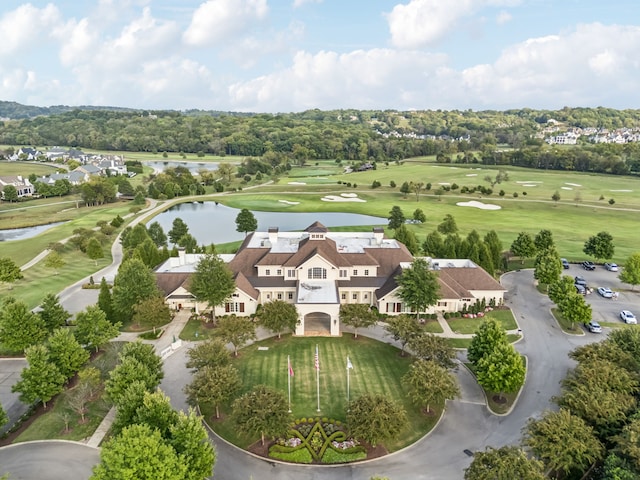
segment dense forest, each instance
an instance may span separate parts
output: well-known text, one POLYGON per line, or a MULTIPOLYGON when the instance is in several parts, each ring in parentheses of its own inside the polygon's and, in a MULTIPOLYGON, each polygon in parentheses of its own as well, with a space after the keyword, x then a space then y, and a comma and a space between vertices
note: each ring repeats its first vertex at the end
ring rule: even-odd
MULTIPOLYGON (((399 161, 409 158, 433 155, 441 162, 520 166, 524 167, 620 174, 640 173, 640 142, 592 144, 583 136, 575 146, 547 145, 538 133, 553 120, 558 132, 576 128, 592 128, 614 130, 618 128, 640 129, 640 110, 616 110, 604 108, 565 108, 556 112, 527 109, 501 111, 409 111, 311 110, 299 113, 273 114, 226 113, 195 110, 185 111, 147 111, 103 108, 78 108, 53 114, 57 106, 32 118, 0 121, 0 144, 17 146, 54 145, 101 150, 196 153, 250 157, 274 157, 296 163, 320 159, 371 162, 399 161)), ((0 102, 0 117, 10 106, 26 115, 31 107, 20 110, 12 103, 0 102)))

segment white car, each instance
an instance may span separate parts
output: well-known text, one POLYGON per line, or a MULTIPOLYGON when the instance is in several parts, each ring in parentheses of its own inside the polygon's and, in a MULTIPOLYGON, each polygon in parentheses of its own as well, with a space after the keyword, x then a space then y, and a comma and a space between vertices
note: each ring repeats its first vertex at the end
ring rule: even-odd
POLYGON ((631 312, 627 310, 622 310, 619 314, 620 317, 622 321, 623 321, 627 324, 637 324, 637 320, 634 314, 631 312))
POLYGON ((612 290, 606 287, 598 287, 597 291, 599 295, 600 295, 605 298, 613 298, 613 294, 612 290))
POLYGON ((615 263, 605 263, 604 266, 606 270, 614 272, 618 272, 619 269, 617 264, 615 263))

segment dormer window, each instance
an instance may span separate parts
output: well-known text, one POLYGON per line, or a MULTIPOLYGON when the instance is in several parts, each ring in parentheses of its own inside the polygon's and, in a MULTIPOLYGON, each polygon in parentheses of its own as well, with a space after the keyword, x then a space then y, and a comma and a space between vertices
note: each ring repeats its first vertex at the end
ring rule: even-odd
POLYGON ((327 278, 326 269, 319 267, 308 268, 308 279, 325 279, 327 278))

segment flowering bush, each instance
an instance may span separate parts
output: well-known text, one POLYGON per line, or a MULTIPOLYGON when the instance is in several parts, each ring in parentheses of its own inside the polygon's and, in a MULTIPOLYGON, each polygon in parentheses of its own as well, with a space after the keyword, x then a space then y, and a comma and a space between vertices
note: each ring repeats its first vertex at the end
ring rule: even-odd
POLYGON ((285 441, 285 445, 292 447, 295 447, 301 444, 302 442, 300 438, 294 437, 293 438, 289 438, 289 439, 285 441))
POLYGON ((354 439, 350 439, 345 441, 340 442, 334 441, 332 442, 332 446, 336 449, 340 450, 344 450, 355 447, 356 446, 360 444, 354 439))

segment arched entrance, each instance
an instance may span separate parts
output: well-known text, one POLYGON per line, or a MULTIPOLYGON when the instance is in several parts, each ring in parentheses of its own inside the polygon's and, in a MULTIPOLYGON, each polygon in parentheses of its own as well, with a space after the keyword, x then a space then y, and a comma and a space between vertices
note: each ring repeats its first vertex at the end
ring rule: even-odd
POLYGON ((315 336, 327 336, 331 335, 331 317, 329 314, 322 312, 312 312, 304 316, 304 335, 315 336))

